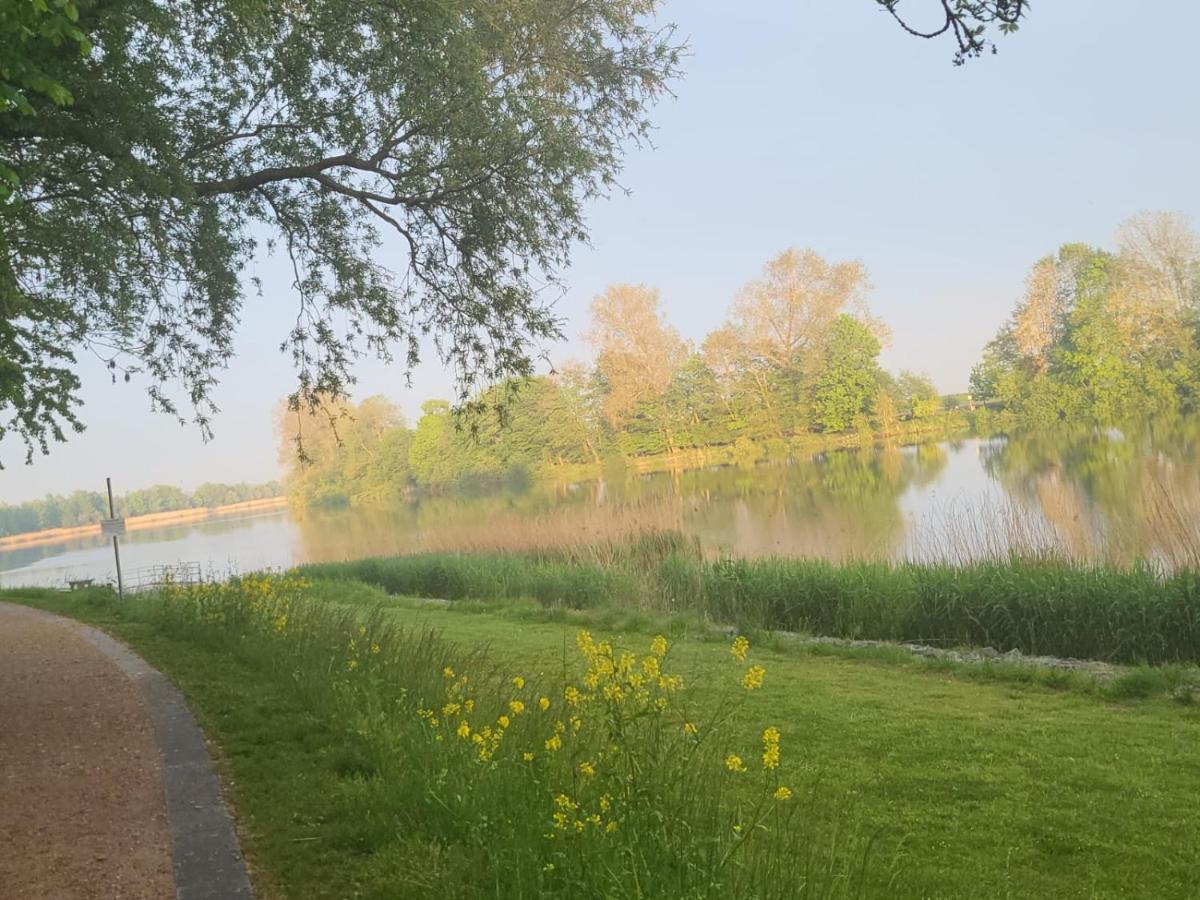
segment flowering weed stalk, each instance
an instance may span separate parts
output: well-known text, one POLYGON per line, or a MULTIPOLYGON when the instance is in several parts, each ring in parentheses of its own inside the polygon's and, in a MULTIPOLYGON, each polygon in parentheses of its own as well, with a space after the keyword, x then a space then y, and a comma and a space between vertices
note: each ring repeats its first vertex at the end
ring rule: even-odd
POLYGON ((579 631, 573 658, 554 679, 497 667, 482 651, 453 646, 431 632, 399 629, 380 610, 367 614, 307 600, 305 581, 289 576, 251 576, 221 585, 171 588, 162 595, 158 613, 166 627, 228 642, 238 653, 258 655, 291 674, 298 694, 323 726, 351 734, 358 756, 344 765, 366 829, 394 854, 403 846, 408 864, 382 855, 371 864, 394 867, 398 896, 435 883, 437 896, 771 898, 842 896, 850 893, 849 862, 832 856, 819 867, 800 863, 818 856, 794 784, 787 780, 789 749, 778 723, 741 724, 743 701, 750 691, 770 690, 770 677, 743 636, 733 640, 724 670, 682 675, 672 665, 670 643, 660 634, 635 651, 579 631), (410 862, 418 859, 437 870, 416 872, 410 862))

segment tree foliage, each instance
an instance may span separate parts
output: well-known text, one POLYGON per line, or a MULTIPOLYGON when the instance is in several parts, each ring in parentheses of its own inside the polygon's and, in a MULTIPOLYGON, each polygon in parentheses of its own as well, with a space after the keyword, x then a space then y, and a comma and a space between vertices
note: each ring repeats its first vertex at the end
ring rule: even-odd
POLYGON ((377 435, 372 425, 386 401, 371 397, 359 405, 331 402, 301 421, 308 462, 297 459, 290 429, 280 431, 290 493, 301 505, 362 504, 378 497, 465 484, 497 483, 520 484, 533 477, 561 472, 572 474, 607 457, 633 458, 721 447, 727 460, 747 466, 766 456, 787 456, 791 446, 824 440, 820 434, 895 435, 924 427, 942 404, 929 378, 905 371, 892 378, 877 363, 885 330, 867 308, 868 275, 860 262, 829 263, 813 251, 788 250, 776 257, 735 299, 729 321, 706 337, 697 351, 665 320, 659 291, 644 285, 615 284, 595 298, 588 338, 595 352, 595 366, 568 365, 551 375, 499 382, 481 394, 474 411, 457 410, 446 400, 427 401, 414 430, 397 424, 377 435), (367 468, 351 465, 364 434, 373 441, 407 447, 407 460, 392 456, 386 466, 367 468))
POLYGON ((217 374, 230 358, 250 260, 260 244, 281 249, 290 264, 296 323, 281 342, 300 372, 292 409, 344 394, 355 357, 367 351, 414 366, 422 336, 430 335, 466 398, 480 385, 528 373, 540 344, 561 334, 550 304, 572 243, 586 236, 582 204, 612 186, 626 143, 646 135, 648 108, 674 75, 679 51, 670 32, 650 24, 657 0, 452 0, 436 3, 259 3, 248 0, 166 3, 156 0, 86 0, 76 5, 39 2, 37 33, 3 69, 7 107, 0 107, 0 145, 16 188, 0 213, 0 428, 23 438, 31 455, 79 426, 76 348, 100 356, 116 376, 145 375, 154 406, 209 428, 217 374), (66 52, 51 26, 78 13, 66 36, 87 35, 91 53, 66 52))
POLYGON ((1030 276, 1024 298, 987 348, 971 376, 971 393, 977 401, 996 401, 1025 421, 1040 425, 1066 420, 1110 424, 1200 408, 1200 240, 1184 218, 1174 214, 1142 213, 1119 228, 1115 253, 1072 243, 1036 264, 1030 276))
POLYGON ((1030 6, 1029 0, 935 0, 923 0, 924 5, 936 7, 935 19, 928 25, 918 25, 906 15, 907 7, 902 11, 902 0, 875 0, 908 34, 925 39, 933 39, 947 34, 952 36, 957 46, 954 58, 954 65, 960 65, 987 52, 995 53, 997 48, 988 35, 988 29, 994 27, 1002 34, 1011 34, 1017 31, 1022 20, 1027 16, 1030 6))

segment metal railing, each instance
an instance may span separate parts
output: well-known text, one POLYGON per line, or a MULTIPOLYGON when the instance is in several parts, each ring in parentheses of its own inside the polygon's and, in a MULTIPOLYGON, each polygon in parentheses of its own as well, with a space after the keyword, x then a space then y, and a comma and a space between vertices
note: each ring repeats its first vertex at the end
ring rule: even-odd
POLYGON ((204 577, 200 562, 179 562, 174 564, 145 567, 124 574, 124 587, 126 592, 140 592, 160 589, 168 585, 189 585, 203 583, 204 577))

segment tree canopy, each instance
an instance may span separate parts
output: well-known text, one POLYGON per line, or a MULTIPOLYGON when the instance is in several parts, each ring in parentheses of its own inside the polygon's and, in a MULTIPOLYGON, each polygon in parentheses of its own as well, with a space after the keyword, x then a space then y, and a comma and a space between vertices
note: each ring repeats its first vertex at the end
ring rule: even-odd
POLYGON ((301 416, 307 461, 297 457, 291 423, 285 420, 279 434, 290 496, 302 505, 366 504, 414 490, 435 490, 462 484, 513 483, 540 476, 583 477, 605 458, 633 459, 699 451, 712 462, 751 463, 767 454, 783 457, 818 447, 889 440, 965 427, 965 418, 941 414, 943 401, 928 377, 907 372, 889 375, 878 364, 884 327, 867 309, 868 275, 860 261, 828 262, 813 250, 788 249, 770 260, 733 300, 729 319, 695 348, 666 319, 659 291, 646 285, 615 284, 594 298, 589 339, 595 355, 595 365, 567 364, 551 374, 499 382, 481 394, 479 405, 502 415, 463 415, 446 400, 427 401, 414 430, 406 427, 394 407, 382 398, 367 398, 357 405, 330 399, 319 412, 301 416))
POLYGON ((971 391, 976 400, 994 402, 1027 423, 1042 425, 1057 421, 1090 421, 1109 425, 1150 416, 1200 409, 1200 238, 1183 216, 1167 213, 1142 213, 1123 224, 1117 232, 1115 252, 1072 243, 1033 265, 1023 298, 987 348, 971 376, 971 391))
POLYGON ((1011 34, 1017 31, 1022 20, 1028 15, 1030 4, 1027 0, 935 0, 922 0, 922 6, 939 7, 932 22, 927 25, 918 25, 908 14, 908 6, 902 6, 902 0, 875 0, 909 34, 920 38, 931 39, 947 35, 952 36, 957 46, 954 58, 955 65, 960 65, 987 52, 996 53, 995 42, 989 36, 989 28, 995 28, 1000 34, 1011 34))
MULTIPOLYGON (((652 23, 661 0, 443 0, 437 3, 347 2, 265 3, 258 0, 3 0, 0 4, 0 432, 23 440, 27 459, 81 428, 78 354, 97 355, 116 378, 146 377, 153 407, 195 422, 208 436, 218 373, 228 363, 248 287, 264 288, 245 268, 259 248, 280 249, 290 264, 295 320, 279 344, 299 369, 292 411, 346 394, 356 357, 369 352, 413 368, 426 335, 456 378, 460 401, 499 379, 528 376, 543 343, 562 336, 551 306, 573 242, 586 238, 583 205, 615 184, 624 146, 647 135, 649 108, 676 75, 681 48, 670 29, 652 23)), ((1029 8, 1023 0, 939 0, 945 22, 927 31, 911 25, 896 0, 875 0, 912 35, 953 34, 961 61, 991 46, 986 29, 1014 30, 1029 8)))
POLYGON ((165 4, 157 0, 82 0, 77 4, 49 4, 12 66, 5 56, 0 138, 11 193, 0 209, 0 430, 22 437, 30 453, 80 426, 75 348, 99 355, 117 377, 144 372, 156 407, 209 427, 216 374, 228 362, 244 297, 245 266, 260 244, 281 249, 290 261, 296 321, 282 343, 300 371, 293 407, 345 391, 355 356, 368 351, 415 366, 421 337, 431 335, 466 398, 479 384, 527 374, 541 342, 560 336, 552 289, 574 241, 585 237, 583 203, 612 186, 626 142, 646 135, 648 108, 675 73, 679 50, 670 30, 649 23, 657 0, 450 0, 438 3, 340 2, 277 4, 238 0, 165 4), (91 53, 68 45, 76 32, 91 42, 91 53), (60 18, 73 23, 65 38, 55 34, 60 18))

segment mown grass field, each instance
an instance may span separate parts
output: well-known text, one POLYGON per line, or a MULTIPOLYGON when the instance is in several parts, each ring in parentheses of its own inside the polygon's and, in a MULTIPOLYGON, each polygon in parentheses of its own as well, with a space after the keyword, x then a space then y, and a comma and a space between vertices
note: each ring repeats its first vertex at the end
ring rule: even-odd
MULTIPOLYGON (((1200 708, 1159 695, 1135 700, 1087 692, 1074 682, 1029 681, 903 664, 875 655, 815 653, 755 639, 754 659, 767 670, 764 688, 746 695, 732 727, 748 734, 746 756, 753 756, 755 728, 768 721, 782 732, 781 777, 796 790, 795 804, 819 862, 828 858, 850 896, 928 898, 1194 898, 1200 879, 1200 755, 1200 708), (865 882, 853 881, 855 864, 866 859, 865 882)), ((155 599, 138 599, 119 609, 107 598, 43 594, 8 595, 99 623, 127 641, 180 685, 220 752, 248 852, 265 897, 508 896, 477 878, 484 849, 472 844, 471 832, 443 821, 436 830, 412 816, 413 786, 385 747, 388 683, 370 685, 375 701, 363 707, 313 690, 329 672, 310 671, 317 658, 276 654, 270 637, 232 639, 220 632, 172 626, 155 599)), ((687 618, 662 619, 604 608, 575 612, 471 603, 438 605, 392 598, 360 582, 315 582, 309 595, 353 621, 376 622, 368 612, 381 606, 388 623, 440 631, 459 657, 473 659, 481 646, 503 672, 521 671, 532 682, 553 682, 569 663, 580 626, 622 645, 641 647, 659 630, 669 634, 672 666, 684 675, 698 707, 716 701, 728 662, 728 643, 694 627, 687 618)), ((530 885, 527 896, 555 895, 530 885)))

